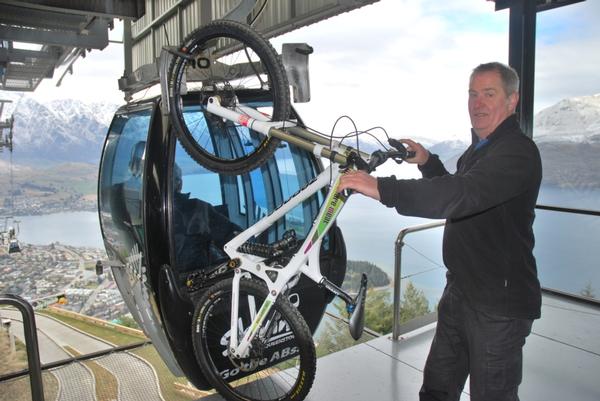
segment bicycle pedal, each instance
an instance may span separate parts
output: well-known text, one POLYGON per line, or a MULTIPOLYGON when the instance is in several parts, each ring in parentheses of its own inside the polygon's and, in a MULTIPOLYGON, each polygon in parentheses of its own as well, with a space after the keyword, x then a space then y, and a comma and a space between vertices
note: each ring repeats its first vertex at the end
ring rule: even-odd
POLYGON ((349 320, 349 330, 351 335, 354 340, 360 339, 364 330, 365 310, 366 295, 368 279, 367 280, 367 276, 364 272, 362 275, 360 288, 358 293, 352 305, 353 309, 349 320))

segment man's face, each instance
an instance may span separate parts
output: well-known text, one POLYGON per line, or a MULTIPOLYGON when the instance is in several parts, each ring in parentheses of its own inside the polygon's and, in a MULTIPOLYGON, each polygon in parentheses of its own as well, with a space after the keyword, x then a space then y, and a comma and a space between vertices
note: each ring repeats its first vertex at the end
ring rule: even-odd
POLYGON ((514 93, 509 96, 507 96, 503 88, 501 78, 499 73, 495 71, 489 71, 476 74, 472 76, 469 87, 469 95, 468 106, 472 127, 479 138, 484 139, 490 134, 509 116, 514 113, 516 105, 518 101, 518 94, 514 93))

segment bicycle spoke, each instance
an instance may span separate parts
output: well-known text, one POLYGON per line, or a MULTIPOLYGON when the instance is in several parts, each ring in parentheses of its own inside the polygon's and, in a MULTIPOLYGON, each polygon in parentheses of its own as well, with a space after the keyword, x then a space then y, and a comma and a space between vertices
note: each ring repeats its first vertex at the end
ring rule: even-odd
MULTIPOLYGON (((195 327, 202 327, 204 331, 195 333, 194 345, 200 365, 208 365, 205 373, 211 378, 219 391, 230 395, 232 400, 245 400, 268 401, 280 399, 298 391, 308 392, 314 373, 315 362, 314 345, 310 336, 310 332, 299 316, 297 310, 286 300, 277 300, 264 322, 265 327, 260 328, 256 337, 251 343, 250 356, 245 359, 234 359, 228 354, 229 344, 229 336, 223 333, 229 326, 227 320, 231 306, 231 278, 212 287, 204 296, 194 314, 195 327), (215 328, 221 326, 221 332, 215 328)), ((267 291, 265 286, 251 280, 241 279, 239 288, 240 294, 240 338, 250 326, 257 310, 266 297, 267 291)))
POLYGON ((171 103, 171 119, 177 135, 183 147, 191 157, 206 168, 220 173, 235 174, 247 172, 261 164, 276 151, 279 140, 268 136, 259 136, 243 126, 236 127, 232 122, 212 121, 203 107, 210 96, 219 96, 223 107, 234 109, 239 102, 243 102, 243 93, 260 95, 261 102, 260 107, 268 107, 274 119, 283 120, 289 115, 290 104, 287 80, 281 61, 269 42, 253 31, 248 26, 230 21, 219 21, 207 25, 191 33, 184 41, 182 51, 192 58, 175 58, 169 72, 173 96, 171 103), (190 120, 185 116, 189 111, 202 117, 190 120), (211 124, 207 129, 199 128, 211 124), (222 142, 217 145, 213 142, 222 142))

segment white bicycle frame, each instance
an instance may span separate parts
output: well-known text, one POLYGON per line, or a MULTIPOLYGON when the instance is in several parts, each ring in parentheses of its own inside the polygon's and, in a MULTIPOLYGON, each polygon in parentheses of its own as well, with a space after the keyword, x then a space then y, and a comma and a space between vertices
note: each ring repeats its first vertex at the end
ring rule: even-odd
MULTIPOLYGON (((237 263, 233 280, 230 343, 229 352, 235 357, 248 357, 251 343, 268 315, 278 296, 290 286, 294 285, 300 273, 329 289, 328 282, 320 272, 319 261, 319 250, 323 239, 341 211, 347 198, 337 190, 342 172, 340 164, 346 162, 346 154, 350 148, 335 142, 331 148, 325 145, 312 142, 315 138, 309 133, 305 132, 310 138, 304 139, 302 146, 319 155, 328 157, 334 161, 307 186, 294 195, 280 207, 232 239, 224 246, 224 250, 232 260, 237 263), (238 251, 239 247, 251 238, 263 232, 295 207, 326 186, 330 187, 320 211, 302 245, 286 266, 274 268, 264 263, 264 258, 238 251), (238 338, 239 283, 241 278, 248 272, 266 283, 269 293, 242 338, 238 338)), ((279 136, 288 141, 297 144, 296 138, 276 128, 284 126, 284 122, 270 122, 267 117, 254 109, 245 107, 240 108, 245 114, 238 113, 220 106, 217 98, 210 98, 207 109, 209 112, 267 135, 279 136)), ((367 154, 361 153, 361 157, 369 158, 367 154)), ((286 128, 294 125, 285 122, 286 128)))

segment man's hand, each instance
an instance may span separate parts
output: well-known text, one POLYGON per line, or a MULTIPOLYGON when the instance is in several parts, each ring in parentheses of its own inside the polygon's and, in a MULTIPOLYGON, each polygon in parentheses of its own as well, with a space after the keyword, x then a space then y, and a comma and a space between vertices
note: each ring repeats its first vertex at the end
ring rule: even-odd
POLYGON ((350 189, 377 200, 381 200, 379 195, 377 179, 363 171, 350 170, 342 175, 338 189, 338 193, 346 189, 350 189))
POLYGON ((415 152, 415 156, 411 158, 407 158, 405 162, 421 165, 425 164, 428 160, 430 154, 428 150, 424 148, 421 144, 409 139, 400 139, 399 141, 407 146, 407 151, 415 152))

